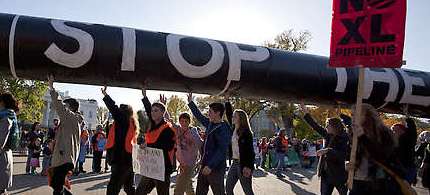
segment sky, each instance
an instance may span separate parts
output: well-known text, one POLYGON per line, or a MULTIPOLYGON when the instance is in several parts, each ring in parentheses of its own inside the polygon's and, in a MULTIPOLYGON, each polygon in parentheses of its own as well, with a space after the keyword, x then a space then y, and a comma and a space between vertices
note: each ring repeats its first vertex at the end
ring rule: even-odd
MULTIPOLYGON (((58 0, 0 0, 0 13, 7 13, 67 20, 81 22, 94 23, 179 34, 254 45, 260 45, 265 41, 271 40, 283 31, 293 28, 296 32, 307 30, 311 32, 312 38, 308 50, 303 53, 329 56, 332 4, 332 0, 248 0, 244 1, 234 0, 218 0, 214 1, 196 0, 129 0, 125 1, 105 0, 76 0, 72 1, 58 0)), ((404 57, 407 62, 406 68, 430 72, 429 64, 426 58, 430 47, 430 28, 428 24, 430 17, 430 0, 408 0, 404 57)), ((55 83, 54 86, 57 90, 66 91, 73 97, 85 99, 96 99, 100 106, 104 106, 100 86, 80 85, 73 84, 55 83)), ((131 104, 136 110, 143 107, 140 101, 142 97, 140 90, 109 87, 108 92, 116 102, 131 104)), ((168 96, 179 95, 184 98, 186 94, 155 91, 147 91, 151 101, 158 99, 158 94, 163 93, 168 96)))

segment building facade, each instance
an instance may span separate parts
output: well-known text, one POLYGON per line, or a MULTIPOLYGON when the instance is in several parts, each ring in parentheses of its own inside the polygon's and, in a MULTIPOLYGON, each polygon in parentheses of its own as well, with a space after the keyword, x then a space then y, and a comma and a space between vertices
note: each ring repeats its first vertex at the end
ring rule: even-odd
POLYGON ((250 119, 250 124, 256 138, 260 138, 261 136, 261 131, 266 130, 270 130, 274 131, 275 129, 275 125, 271 119, 269 117, 266 111, 265 110, 261 110, 250 119))
MULTIPOLYGON (((88 99, 89 100, 81 99, 77 99, 80 104, 80 108, 79 109, 82 114, 83 114, 85 123, 85 127, 91 130, 95 130, 96 127, 98 123, 97 120, 97 114, 98 104, 96 100, 88 99)), ((43 128, 44 127, 49 128, 53 126, 53 120, 57 118, 58 118, 58 116, 54 109, 51 106, 51 97, 49 91, 44 95, 43 99, 44 101, 43 115, 43 119, 41 124, 43 128)), ((63 100, 71 97, 68 92, 68 91, 64 92, 59 92, 59 96, 63 100)))

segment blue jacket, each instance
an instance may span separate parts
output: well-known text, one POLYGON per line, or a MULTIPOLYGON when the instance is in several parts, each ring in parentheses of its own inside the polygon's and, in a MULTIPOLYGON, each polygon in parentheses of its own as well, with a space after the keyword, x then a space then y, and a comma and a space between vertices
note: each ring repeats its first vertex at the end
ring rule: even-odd
POLYGON ((3 140, 3 137, 0 141, 0 147, 3 146, 3 143, 6 142, 4 146, 6 147, 4 148, 10 148, 12 143, 11 144, 12 139, 11 141, 12 134, 11 136, 10 133, 18 134, 20 133, 18 127, 17 119, 16 115, 14 111, 10 109, 2 109, 4 110, 0 110, 0 119, 2 119, 6 117, 13 122, 12 123, 11 131, 14 130, 12 131, 14 132, 9 132, 9 135, 5 136, 9 138, 7 140, 3 140))
POLYGON ((212 170, 220 170, 224 171, 226 166, 226 161, 229 143, 231 143, 231 127, 226 122, 216 123, 211 123, 208 118, 203 115, 199 110, 194 102, 190 102, 188 105, 190 109, 195 117, 206 129, 206 137, 204 143, 203 155, 202 162, 202 166, 208 166, 212 170))

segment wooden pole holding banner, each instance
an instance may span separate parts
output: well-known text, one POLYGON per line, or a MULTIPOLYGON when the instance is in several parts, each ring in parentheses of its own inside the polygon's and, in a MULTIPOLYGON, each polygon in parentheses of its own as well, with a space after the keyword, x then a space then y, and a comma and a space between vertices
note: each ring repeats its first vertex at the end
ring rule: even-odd
POLYGON ((352 146, 350 154, 350 159, 349 163, 348 176, 347 185, 349 189, 352 189, 353 185, 354 175, 355 171, 356 155, 358 143, 358 138, 357 131, 358 133, 358 128, 362 128, 361 125, 362 100, 362 99, 364 88, 364 83, 365 69, 361 66, 359 69, 359 74, 356 104, 355 108, 354 119, 353 131, 352 146))

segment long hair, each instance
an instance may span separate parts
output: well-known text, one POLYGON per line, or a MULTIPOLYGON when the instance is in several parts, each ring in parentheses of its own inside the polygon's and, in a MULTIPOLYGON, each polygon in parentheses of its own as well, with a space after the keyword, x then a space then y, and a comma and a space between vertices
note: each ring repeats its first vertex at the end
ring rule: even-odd
POLYGON ((133 109, 130 105, 124 104, 120 104, 120 111, 125 115, 128 120, 133 120, 134 126, 135 124, 136 133, 138 133, 140 129, 140 128, 137 115, 133 110, 133 109))
POLYGON ((237 109, 233 112, 237 114, 238 114, 239 118, 239 123, 235 128, 238 136, 240 137, 247 131, 252 134, 252 133, 249 121, 248 116, 245 111, 244 111, 240 109, 237 109))
MULTIPOLYGON (((367 153, 371 159, 381 160, 385 160, 393 155, 394 147, 394 141, 392 133, 389 128, 385 126, 383 122, 378 113, 374 107, 368 104, 362 104, 362 111, 360 120, 363 131, 365 135, 369 141, 375 147, 370 147, 369 144, 364 144, 366 143, 359 142, 359 148, 357 156, 361 156, 365 153, 367 153)), ((357 161, 360 162, 360 160, 357 161)))

